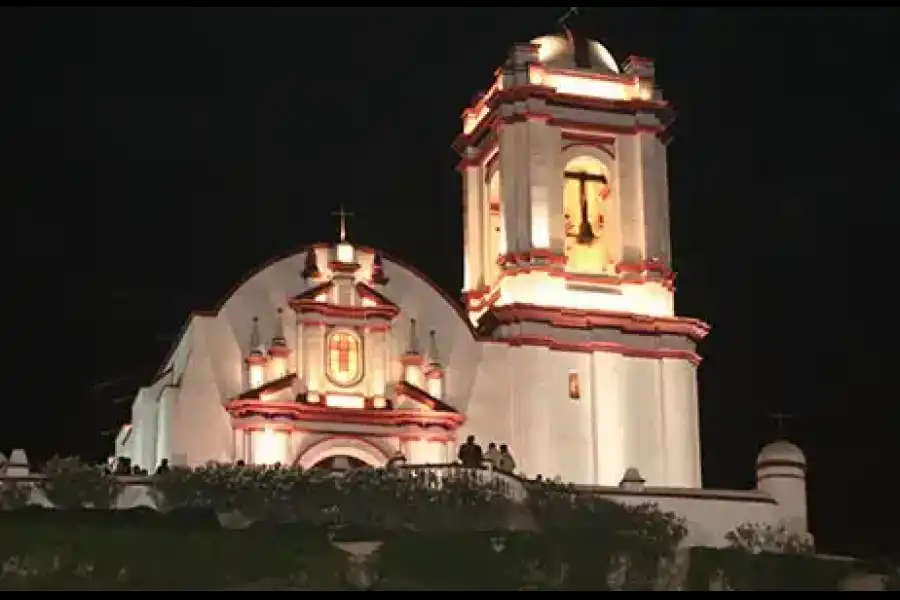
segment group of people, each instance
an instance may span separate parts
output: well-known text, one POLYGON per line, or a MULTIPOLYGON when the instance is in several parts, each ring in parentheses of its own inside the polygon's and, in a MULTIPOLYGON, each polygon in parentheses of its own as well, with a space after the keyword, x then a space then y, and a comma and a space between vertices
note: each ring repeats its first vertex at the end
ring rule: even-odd
MULTIPOLYGON (((112 475, 123 476, 131 475, 136 476, 147 476, 151 474, 145 469, 136 464, 132 464, 130 458, 126 457, 116 457, 106 462, 108 463, 103 467, 107 473, 112 475)), ((168 459, 163 458, 160 463, 155 472, 157 475, 169 472, 170 468, 168 459)))
MULTIPOLYGON (((477 443, 474 435, 469 435, 464 443, 459 447, 458 458, 463 467, 476 469, 490 467, 505 473, 514 473, 517 465, 506 443, 498 445, 494 442, 490 442, 486 451, 477 443)), ((120 475, 148 475, 147 471, 136 465, 132 465, 128 458, 120 457, 113 463, 107 465, 107 469, 111 474, 120 475)), ((395 468, 405 465, 407 461, 404 455, 399 451, 388 461, 387 468, 395 468)), ((156 474, 162 474, 168 472, 170 468, 168 459, 163 459, 156 470, 156 474)), ((244 461, 240 460, 236 463, 239 468, 244 466, 244 461)))
POLYGON ((460 446, 458 456, 460 463, 467 468, 480 468, 488 466, 506 473, 514 473, 516 466, 515 461, 509 450, 508 445, 504 443, 498 446, 495 442, 490 442, 486 453, 476 441, 475 436, 469 435, 465 443, 460 446))

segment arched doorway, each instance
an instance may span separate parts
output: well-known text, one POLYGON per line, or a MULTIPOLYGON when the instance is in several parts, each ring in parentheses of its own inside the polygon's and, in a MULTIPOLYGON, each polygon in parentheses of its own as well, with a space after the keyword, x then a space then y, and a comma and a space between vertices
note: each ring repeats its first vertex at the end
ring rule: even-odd
POLYGON ((373 468, 368 463, 352 456, 340 455, 335 455, 330 457, 322 459, 311 467, 314 469, 323 469, 337 471, 344 471, 353 469, 368 468, 373 468))
POLYGON ((389 458, 389 451, 362 437, 334 436, 318 440, 301 449, 294 464, 304 469, 319 468, 345 468, 348 463, 352 469, 356 464, 376 468, 383 467, 389 458))

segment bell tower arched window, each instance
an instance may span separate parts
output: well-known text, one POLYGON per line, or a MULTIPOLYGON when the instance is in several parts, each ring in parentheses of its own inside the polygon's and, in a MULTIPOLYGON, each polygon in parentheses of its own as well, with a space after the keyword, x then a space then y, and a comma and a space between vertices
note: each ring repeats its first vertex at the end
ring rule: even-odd
POLYGON ((346 329, 336 329, 329 333, 326 342, 326 372, 330 381, 339 387, 348 387, 357 383, 362 379, 363 371, 363 364, 362 341, 360 337, 356 332, 346 329))
POLYGON ((608 227, 610 186, 609 175, 605 166, 600 160, 589 156, 580 156, 569 161, 564 170, 564 186, 563 193, 565 233, 566 237, 565 247, 568 269, 574 272, 595 274, 607 271, 613 258, 608 227))

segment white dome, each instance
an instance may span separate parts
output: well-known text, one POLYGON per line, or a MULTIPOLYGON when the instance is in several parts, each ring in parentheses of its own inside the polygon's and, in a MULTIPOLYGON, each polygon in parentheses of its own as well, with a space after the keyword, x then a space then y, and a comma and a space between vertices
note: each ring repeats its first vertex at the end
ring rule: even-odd
POLYGON ((540 61, 549 68, 572 69, 585 69, 595 72, 611 74, 619 74, 620 70, 612 54, 601 44, 594 40, 583 40, 587 47, 587 58, 590 62, 589 66, 576 64, 576 39, 570 34, 552 34, 536 38, 530 42, 539 46, 538 56, 540 61))
POLYGON ((794 464, 800 466, 806 466, 806 459, 801 449, 792 443, 785 440, 779 440, 764 446, 758 455, 756 463, 757 467, 763 466, 774 463, 783 464, 794 464))

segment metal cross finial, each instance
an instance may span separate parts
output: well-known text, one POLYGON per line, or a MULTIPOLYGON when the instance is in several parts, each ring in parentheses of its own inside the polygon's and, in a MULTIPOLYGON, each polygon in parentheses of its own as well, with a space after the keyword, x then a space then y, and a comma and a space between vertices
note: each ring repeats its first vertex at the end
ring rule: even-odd
POLYGON ((557 24, 559 25, 566 26, 566 22, 571 16, 579 14, 579 7, 569 7, 565 13, 558 19, 557 24))
POLYGON ((332 215, 340 217, 340 241, 343 242, 346 240, 346 218, 354 216, 353 213, 346 212, 341 205, 338 211, 333 212, 332 215))
POLYGON ((766 415, 774 421, 777 429, 778 436, 783 438, 785 435, 785 421, 794 418, 794 416, 786 413, 780 412, 773 412, 766 415))

